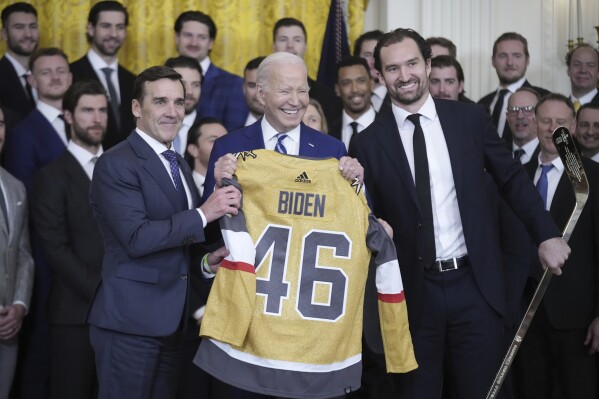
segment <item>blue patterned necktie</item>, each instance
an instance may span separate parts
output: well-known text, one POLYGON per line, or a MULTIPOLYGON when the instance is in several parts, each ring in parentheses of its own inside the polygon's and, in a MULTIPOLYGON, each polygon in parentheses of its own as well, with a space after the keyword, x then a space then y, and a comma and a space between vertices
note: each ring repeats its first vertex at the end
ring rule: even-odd
POLYGON ((275 136, 277 137, 277 141, 275 145, 275 151, 282 154, 287 154, 287 150, 284 144, 283 143, 284 139, 288 137, 288 135, 284 133, 279 133, 275 136))
POLYGON ((182 208, 186 210, 189 209, 187 195, 185 191, 179 170, 179 165, 177 159, 176 153, 172 150, 167 150, 161 153, 169 163, 172 176, 175 187, 179 197, 182 208))
POLYGON ((544 204, 545 209, 547 209, 548 182, 547 174, 553 167, 552 163, 547 165, 541 165, 542 170, 541 175, 536 185, 544 204))

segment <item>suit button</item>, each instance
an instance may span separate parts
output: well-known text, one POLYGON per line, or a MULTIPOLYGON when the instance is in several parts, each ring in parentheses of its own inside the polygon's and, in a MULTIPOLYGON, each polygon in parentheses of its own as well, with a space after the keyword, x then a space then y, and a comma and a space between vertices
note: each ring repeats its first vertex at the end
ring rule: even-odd
POLYGON ((185 280, 187 279, 187 275, 183 274, 181 276, 180 274, 180 278, 181 280, 185 280))
POLYGON ((417 227, 420 228, 422 228, 422 223, 418 223, 417 227))

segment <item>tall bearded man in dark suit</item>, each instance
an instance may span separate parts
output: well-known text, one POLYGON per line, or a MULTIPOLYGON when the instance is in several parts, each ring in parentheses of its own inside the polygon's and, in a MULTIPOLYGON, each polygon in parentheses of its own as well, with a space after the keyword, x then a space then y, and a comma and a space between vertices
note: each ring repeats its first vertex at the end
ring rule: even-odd
POLYGON ((102 238, 89 203, 89 190, 95 163, 103 151, 101 143, 106 132, 108 105, 106 93, 99 82, 91 81, 74 83, 67 91, 63 100, 64 115, 70 129, 67 150, 37 173, 34 180, 32 203, 32 218, 42 245, 47 262, 53 273, 49 304, 50 340, 50 398, 93 399, 97 394, 97 381, 94 357, 89 338, 89 328, 86 322, 87 312, 100 277, 103 255, 102 238))
MULTIPOLYGON (((569 253, 569 248, 543 206, 538 194, 521 166, 505 148, 485 111, 479 106, 455 101, 433 100, 429 93, 429 77, 431 66, 431 48, 415 30, 398 29, 380 38, 375 50, 375 63, 392 99, 392 112, 383 113, 350 145, 350 154, 354 154, 365 169, 365 181, 375 215, 384 219, 392 226, 405 288, 412 337, 419 369, 393 378, 398 398, 441 398, 443 367, 446 363, 450 371, 450 385, 460 399, 479 399, 487 393, 502 356, 504 321, 507 311, 498 230, 486 182, 490 174, 503 197, 522 221, 539 247, 540 262, 558 275, 569 253)), ((373 309, 365 309, 365 318, 373 318, 373 309)))

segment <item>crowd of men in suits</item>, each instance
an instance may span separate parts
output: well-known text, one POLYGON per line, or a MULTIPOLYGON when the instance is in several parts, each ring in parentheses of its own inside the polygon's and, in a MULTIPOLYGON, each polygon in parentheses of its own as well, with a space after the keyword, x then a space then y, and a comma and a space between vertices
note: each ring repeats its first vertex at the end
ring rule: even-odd
POLYGON ((530 59, 526 38, 515 32, 504 33, 494 42, 492 60, 500 85, 475 104, 465 96, 465 77, 452 42, 439 36, 425 40, 413 30, 370 31, 357 38, 353 55, 338 63, 335 88, 329 88, 308 77, 304 60, 308 33, 300 20, 282 17, 273 28, 273 55, 249 60, 242 78, 217 67, 209 57, 218 29, 209 14, 186 10, 174 22, 176 56, 135 76, 118 62, 118 53, 126 38, 129 16, 126 7, 114 0, 96 2, 88 14, 89 52, 72 63, 60 48, 38 48, 37 10, 28 3, 17 2, 2 9, 2 37, 8 49, 0 61, 0 150, 4 146, 0 181, 0 399, 8 398, 11 385, 16 398, 47 398, 144 397, 264 397, 226 385, 192 363, 200 342, 194 312, 206 302, 210 280, 227 250, 219 244, 213 220, 240 207, 237 192, 222 185, 222 179, 233 177, 236 161, 229 153, 260 148, 311 157, 337 157, 344 177, 364 177, 372 210, 392 227, 403 275, 418 370, 396 378, 386 377, 379 344, 369 339, 376 311, 366 305, 363 388, 349 396, 368 398, 414 397, 477 398, 486 389, 539 278, 542 265, 563 276, 554 279, 518 357, 504 394, 509 398, 598 398, 599 300, 599 174, 599 52, 590 45, 579 45, 566 58, 572 93, 566 96, 532 85, 525 76, 530 59), (558 238, 576 201, 550 137, 556 126, 565 126, 576 136, 592 191, 569 245, 573 253, 558 238), (313 99, 323 124, 313 129, 300 122, 313 99), (142 365, 156 368, 131 385, 142 365), (140 346, 161 348, 135 357, 140 346), (171 190, 163 199, 155 194, 166 186, 171 190), (192 259, 201 259, 201 268, 188 267, 192 259), (168 273, 156 264, 177 264, 168 273), (425 147, 415 144, 423 131, 425 147))

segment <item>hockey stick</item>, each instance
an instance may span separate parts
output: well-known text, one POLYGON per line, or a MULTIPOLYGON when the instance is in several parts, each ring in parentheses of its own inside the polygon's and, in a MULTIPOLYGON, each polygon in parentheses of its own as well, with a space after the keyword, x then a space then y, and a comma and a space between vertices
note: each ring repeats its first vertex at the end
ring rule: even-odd
MULTIPOLYGON (((589 187, 587 178, 577 149, 568 129, 559 126, 553 133, 552 139, 563 163, 568 177, 572 185, 575 194, 576 202, 574 209, 563 232, 563 238, 568 241, 575 227, 589 195, 589 187)), ((491 386, 486 398, 491 399, 496 398, 518 350, 544 295, 550 281, 553 273, 546 268, 523 319, 491 386)))

